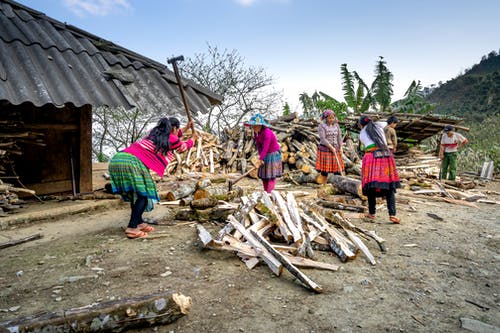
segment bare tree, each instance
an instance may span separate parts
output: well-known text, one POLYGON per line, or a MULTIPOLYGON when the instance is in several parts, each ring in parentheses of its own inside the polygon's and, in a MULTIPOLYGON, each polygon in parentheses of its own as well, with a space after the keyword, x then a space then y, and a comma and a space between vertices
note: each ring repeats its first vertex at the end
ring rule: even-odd
POLYGON ((220 52, 217 47, 208 46, 208 52, 204 54, 197 54, 192 58, 188 58, 180 65, 183 75, 204 87, 222 96, 224 101, 221 105, 212 106, 206 114, 197 113, 195 121, 207 131, 220 134, 224 128, 232 128, 240 124, 242 120, 252 113, 260 113, 268 118, 281 113, 283 109, 282 94, 273 88, 274 78, 266 74, 263 68, 246 67, 243 59, 236 50, 220 52))
POLYGON ((127 110, 121 107, 116 108, 104 107, 99 107, 93 110, 93 127, 92 131, 93 141, 93 158, 98 161, 107 161, 115 152, 128 146, 142 137, 146 135, 148 128, 158 120, 158 114, 151 110, 142 110, 135 108, 127 110))

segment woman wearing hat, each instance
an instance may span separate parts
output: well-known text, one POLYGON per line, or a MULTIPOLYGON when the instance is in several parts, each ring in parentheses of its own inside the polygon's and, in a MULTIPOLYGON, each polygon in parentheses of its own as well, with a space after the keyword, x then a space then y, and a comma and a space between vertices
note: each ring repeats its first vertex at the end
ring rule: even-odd
POLYGON ((320 144, 318 145, 316 163, 315 169, 321 173, 319 180, 320 184, 326 184, 328 173, 341 174, 344 169, 344 164, 342 158, 342 134, 339 126, 335 114, 332 110, 325 110, 321 116, 322 123, 318 127, 318 131, 320 139, 320 144))
POLYGON ((439 157, 442 161, 440 179, 445 179, 448 174, 448 180, 455 180, 456 176, 457 156, 458 149, 465 145, 468 141, 462 134, 456 133, 452 125, 446 125, 444 128, 441 140, 440 150, 439 157))
POLYGON ((362 161, 361 181, 363 194, 368 197, 368 203, 369 213, 365 215, 368 220, 375 220, 376 208, 376 197, 381 197, 385 195, 390 221, 394 223, 400 223, 400 219, 396 215, 396 204, 395 195, 396 189, 401 187, 400 180, 396 168, 395 162, 392 154, 387 146, 385 135, 382 126, 378 123, 374 123, 368 116, 362 116, 358 122, 361 129, 359 138, 364 147, 365 151, 362 161))
POLYGON ((271 193, 275 186, 276 178, 281 177, 282 175, 282 160, 280 147, 275 134, 272 130, 268 128, 269 124, 260 114, 256 114, 249 118, 251 119, 243 124, 246 126, 251 126, 254 134, 254 140, 259 156, 259 160, 257 163, 256 167, 258 167, 258 177, 262 180, 264 189, 267 193, 271 193))

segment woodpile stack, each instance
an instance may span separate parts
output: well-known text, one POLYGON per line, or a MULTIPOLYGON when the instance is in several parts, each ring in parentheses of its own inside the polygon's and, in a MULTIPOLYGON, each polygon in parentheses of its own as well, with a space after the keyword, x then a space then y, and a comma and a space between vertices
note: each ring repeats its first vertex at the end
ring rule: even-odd
MULTIPOLYGON (((336 254, 341 262, 353 260, 360 250, 372 265, 376 264, 375 259, 368 248, 363 242, 362 238, 375 240, 382 251, 385 251, 384 240, 373 232, 356 226, 337 209, 349 206, 353 210, 353 205, 338 205, 333 208, 327 208, 323 206, 324 200, 302 201, 299 205, 293 192, 285 192, 273 191, 271 195, 261 191, 255 191, 249 195, 241 197, 241 203, 235 211, 227 217, 227 224, 220 230, 216 236, 212 236, 200 223, 198 226, 199 236, 205 247, 212 249, 231 251, 237 254, 250 270, 261 262, 266 263, 275 275, 280 276, 285 268, 307 288, 319 293, 323 291, 322 287, 318 285, 302 272, 298 267, 306 267, 337 271, 338 266, 334 264, 316 261, 315 251, 327 251, 336 254)), ((364 211, 356 206, 355 211, 364 211)))
MULTIPOLYGON (((175 159, 169 163, 165 174, 178 175, 193 172, 203 172, 218 173, 221 169, 221 157, 223 153, 223 150, 218 137, 212 134, 200 131, 198 131, 200 138, 192 149, 182 153, 173 152, 175 159)), ((190 137, 190 131, 184 136, 188 138, 190 137)))
POLYGON ((35 145, 45 147, 44 134, 34 131, 25 129, 23 123, 19 121, 0 120, 0 177, 12 171, 11 158, 13 155, 20 156, 24 153, 21 147, 24 144, 35 145))
POLYGON ((12 213, 19 209, 24 202, 23 200, 19 199, 17 193, 21 192, 26 193, 33 195, 35 194, 35 191, 30 190, 22 188, 18 188, 13 186, 9 184, 3 183, 0 179, 0 216, 6 216, 10 213, 12 213))
MULTIPOLYGON (((270 127, 276 135, 281 148, 284 173, 295 170, 300 173, 308 175, 312 174, 316 176, 315 169, 317 146, 319 142, 319 136, 317 130, 319 123, 316 119, 300 119, 296 113, 270 121, 270 127)), ((258 154, 253 141, 253 134, 251 128, 242 126, 241 127, 228 130, 224 133, 226 138, 224 145, 225 149, 222 158, 223 172, 239 172, 244 173, 253 166, 258 158, 258 154)), ((350 144, 346 144, 343 160, 347 170, 355 174, 359 174, 359 167, 354 163, 360 159, 358 158, 354 146, 350 140, 350 144)), ((256 172, 250 174, 251 178, 256 178, 256 172)))

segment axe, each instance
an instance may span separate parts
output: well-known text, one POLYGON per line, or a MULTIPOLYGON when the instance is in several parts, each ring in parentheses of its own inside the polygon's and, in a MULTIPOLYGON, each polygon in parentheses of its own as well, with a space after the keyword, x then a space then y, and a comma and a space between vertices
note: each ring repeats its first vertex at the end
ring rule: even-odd
POLYGON ((232 188, 234 184, 235 184, 243 178, 247 176, 252 172, 257 169, 257 167, 253 167, 243 174, 234 180, 229 180, 228 183, 228 192, 232 191, 232 188))
MULTIPOLYGON (((188 122, 192 120, 184 89, 179 72, 177 64, 177 62, 182 61, 184 61, 184 56, 181 55, 176 57, 168 59, 167 63, 172 65, 179 89, 188 120, 188 122)), ((194 134, 195 132, 194 123, 190 123, 192 124, 192 130, 194 134)))

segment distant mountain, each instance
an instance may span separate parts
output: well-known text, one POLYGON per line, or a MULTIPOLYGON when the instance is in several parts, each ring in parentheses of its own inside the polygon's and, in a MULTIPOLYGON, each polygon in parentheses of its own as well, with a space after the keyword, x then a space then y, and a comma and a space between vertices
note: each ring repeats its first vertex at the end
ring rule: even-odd
POLYGON ((495 51, 491 51, 488 55, 483 57, 480 63, 467 70, 462 74, 433 89, 431 93, 426 96, 426 100, 437 105, 433 113, 447 115, 452 115, 465 118, 466 122, 481 122, 487 117, 493 115, 498 115, 500 112, 500 55, 495 51))

